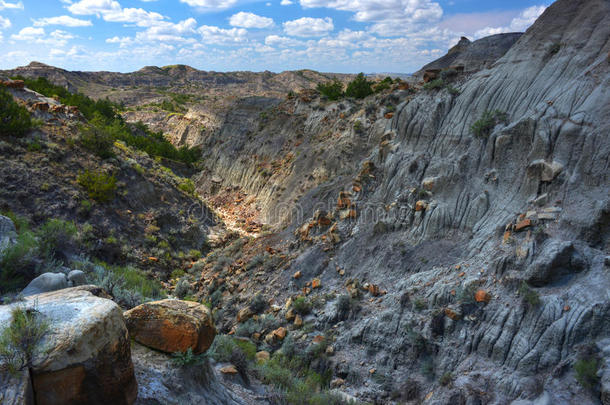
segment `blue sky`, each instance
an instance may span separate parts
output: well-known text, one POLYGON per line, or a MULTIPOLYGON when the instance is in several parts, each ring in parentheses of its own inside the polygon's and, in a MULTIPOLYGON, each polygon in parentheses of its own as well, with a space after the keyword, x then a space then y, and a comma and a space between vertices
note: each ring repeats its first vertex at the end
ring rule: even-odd
POLYGON ((549 4, 550 0, 385 0, 17 0, 0 0, 0 68, 10 68, 26 64, 34 60, 72 70, 103 70, 127 72, 149 65, 187 64, 199 69, 221 71, 248 70, 257 71, 270 70, 275 72, 306 68, 329 72, 413 72, 426 63, 442 55, 463 35, 473 39, 500 32, 525 31, 549 4))

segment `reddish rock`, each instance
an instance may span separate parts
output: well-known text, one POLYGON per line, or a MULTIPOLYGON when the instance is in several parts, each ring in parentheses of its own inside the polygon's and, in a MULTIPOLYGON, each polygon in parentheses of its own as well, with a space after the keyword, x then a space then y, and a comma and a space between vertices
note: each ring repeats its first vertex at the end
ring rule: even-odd
POLYGON ((278 340, 281 341, 286 337, 287 331, 285 327, 280 327, 278 328, 272 332, 273 337, 278 340))
POLYGON ((240 310, 237 315, 237 322, 240 323, 244 322, 251 318, 254 314, 252 310, 248 307, 245 307, 240 310))
POLYGON ((130 336, 143 345, 169 353, 184 352, 190 347, 196 355, 202 353, 209 348, 215 338, 216 332, 210 310, 205 306, 195 302, 167 299, 159 301, 145 303, 125 312, 124 315, 130 336))
POLYGON ((483 302, 488 303, 491 299, 491 295, 486 291, 481 289, 476 292, 474 297, 476 302, 483 302))
POLYGON ((368 288, 369 293, 374 296, 376 296, 380 295, 380 291, 379 286, 374 284, 370 284, 368 288))
POLYGON ((384 116, 384 118, 389 119, 391 119, 392 118, 394 114, 393 112, 388 112, 390 113, 386 113, 384 116))
POLYGON ((6 87, 16 89, 22 89, 26 86, 25 85, 24 81, 20 80, 6 80, 8 81, 4 81, 3 84, 6 87))
POLYGON ((324 341, 324 336, 322 335, 316 335, 313 339, 313 343, 319 344, 320 343, 324 341))
POLYGON ((221 368, 220 367, 220 372, 224 374, 234 375, 238 373, 238 371, 235 366, 231 365, 228 365, 221 368))
POLYGON ((313 279, 311 285, 312 289, 320 288, 321 287, 321 283, 319 279, 318 278, 314 278, 316 279, 313 279))
POLYGON ((302 277, 302 275, 301 271, 298 271, 294 273, 293 277, 294 279, 298 279, 302 277))
POLYGON ((519 231, 526 228, 531 226, 532 224, 531 220, 529 219, 523 219, 516 224, 515 229, 517 231, 519 231))
POLYGON ((437 79, 440 72, 440 69, 429 69, 424 72, 423 79, 424 83, 427 83, 433 80, 437 79))
POLYGON ((456 321, 461 319, 461 314, 455 310, 451 308, 445 308, 444 312, 447 317, 451 319, 456 321))
POLYGON ((418 202, 417 200, 415 207, 415 211, 425 211, 427 208, 427 204, 425 201, 421 200, 419 200, 418 202))
POLYGON ((49 104, 45 102, 37 102, 32 105, 33 110, 38 111, 47 112, 49 109, 49 104))

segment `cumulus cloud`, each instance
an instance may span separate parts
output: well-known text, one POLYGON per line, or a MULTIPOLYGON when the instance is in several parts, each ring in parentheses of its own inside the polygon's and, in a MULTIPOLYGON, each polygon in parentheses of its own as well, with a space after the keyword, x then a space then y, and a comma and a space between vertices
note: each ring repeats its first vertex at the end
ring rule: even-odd
POLYGON ((96 15, 109 22, 118 22, 131 23, 141 27, 145 27, 153 25, 165 19, 161 14, 144 10, 140 8, 122 8, 120 4, 114 0, 82 0, 69 6, 68 9, 72 14, 79 15, 96 15))
POLYGON ((20 1, 17 3, 10 3, 3 0, 0 0, 0 10, 7 9, 23 9, 24 7, 22 2, 20 1))
POLYGON ((431 24, 439 21, 443 14, 443 10, 439 4, 430 0, 313 0, 300 0, 300 4, 305 8, 323 7, 355 13, 354 20, 361 22, 375 23, 369 29, 384 36, 398 36, 405 32, 413 31, 419 26, 431 24))
POLYGON ((25 27, 20 30, 17 34, 14 34, 10 37, 15 40, 27 40, 31 41, 41 37, 45 35, 45 30, 42 28, 29 27, 25 27))
POLYGON ((189 18, 177 23, 173 23, 162 21, 148 28, 144 31, 136 34, 136 39, 145 42, 157 41, 168 42, 188 42, 194 40, 188 36, 196 34, 197 23, 194 18, 189 18))
POLYGON ((68 27, 77 27, 92 26, 92 22, 88 20, 84 20, 75 18, 70 16, 64 15, 65 16, 50 17, 42 18, 34 20, 33 25, 39 27, 50 25, 60 25, 68 27))
POLYGON ((0 16, 0 29, 6 29, 11 27, 11 21, 7 18, 0 16))
POLYGON ((280 5, 285 6, 293 4, 294 3, 290 0, 281 0, 280 5))
POLYGON ((270 35, 265 38, 265 45, 271 46, 286 47, 296 47, 304 45, 303 42, 292 38, 275 35, 270 35))
POLYGON ((240 28, 224 29, 214 26, 203 25, 196 31, 200 34, 203 41, 208 44, 225 45, 242 43, 247 41, 247 30, 240 28))
POLYGON ((236 5, 239 0, 179 0, 183 3, 185 3, 190 6, 196 8, 203 10, 222 10, 227 9, 236 5))
POLYGON ((532 6, 522 11, 517 17, 513 18, 507 26, 493 27, 486 27, 479 30, 474 33, 474 38, 480 38, 491 35, 510 32, 522 32, 529 28, 542 13, 546 10, 546 6, 532 6))
POLYGON ((292 36, 309 37, 314 37, 326 35, 334 29, 332 18, 327 17, 323 19, 317 18, 304 17, 295 20, 284 22, 283 26, 285 33, 292 36))
POLYGON ((271 27, 275 24, 272 18, 260 16, 249 12, 238 12, 230 17, 229 21, 230 25, 235 27, 250 28, 266 28, 271 27))

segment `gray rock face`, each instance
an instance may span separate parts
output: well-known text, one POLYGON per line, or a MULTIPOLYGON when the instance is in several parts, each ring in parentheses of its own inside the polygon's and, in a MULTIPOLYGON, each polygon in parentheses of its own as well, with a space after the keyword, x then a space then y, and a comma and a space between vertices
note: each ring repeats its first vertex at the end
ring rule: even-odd
POLYGON ((451 66, 463 66, 465 72, 475 72, 489 67, 506 53, 522 35, 522 33, 506 33, 488 36, 472 42, 463 36, 457 45, 450 49, 446 55, 426 65, 415 74, 417 76, 421 75, 425 70, 436 69, 445 69, 451 66))
POLYGON ((17 235, 15 227, 12 221, 8 218, 0 215, 0 252, 7 248, 10 244, 14 243, 17 235))
POLYGON ((70 287, 70 285, 65 274, 61 273, 44 273, 32 280, 20 294, 24 296, 29 296, 58 290, 70 287))

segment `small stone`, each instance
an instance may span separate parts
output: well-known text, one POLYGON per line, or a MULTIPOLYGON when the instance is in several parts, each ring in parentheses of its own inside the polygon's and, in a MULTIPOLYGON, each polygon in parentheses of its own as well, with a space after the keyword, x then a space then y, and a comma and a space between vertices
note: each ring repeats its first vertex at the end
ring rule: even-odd
POLYGON ((565 305, 563 308, 564 312, 566 312, 570 310, 572 308, 568 305, 565 305))
POLYGON ((375 284, 371 284, 368 289, 369 293, 374 296, 376 296, 380 295, 380 291, 379 286, 375 284))
POLYGON ((317 343, 316 344, 320 343, 324 341, 324 336, 320 335, 316 335, 313 339, 313 343, 317 343))
POLYGON ((487 291, 480 289, 475 293, 475 297, 474 297, 476 302, 483 302, 487 303, 491 300, 491 296, 487 291))
POLYGON ((319 279, 318 278, 314 278, 316 279, 313 279, 311 285, 312 289, 320 288, 321 287, 321 283, 319 279))
POLYGON ((263 363, 267 362, 270 358, 270 353, 267 351, 258 351, 255 356, 256 362, 260 364, 263 363))
POLYGON ((254 314, 250 308, 249 307, 245 307, 240 310, 237 315, 237 322, 240 323, 244 322, 251 318, 254 314))
POLYGON ((334 347, 332 346, 328 346, 325 351, 327 355, 332 356, 334 353, 334 347))
POLYGON ((446 316, 455 321, 460 320, 462 316, 462 314, 458 311, 452 308, 445 308, 445 310, 444 311, 446 316))
POLYGON ((532 225, 532 221, 529 219, 523 219, 516 224, 515 229, 517 231, 519 231, 526 228, 531 226, 532 225))
POLYGON ((415 207, 415 211, 422 211, 426 210, 428 205, 425 201, 421 200, 420 200, 416 202, 415 207))
POLYGON ((299 316, 298 313, 294 319, 294 323, 293 323, 295 327, 299 328, 303 325, 303 321, 300 315, 299 316))
POLYGON ((287 333, 286 328, 282 327, 279 327, 279 328, 273 331, 272 333, 274 338, 275 338, 281 341, 282 340, 285 338, 287 333))
POLYGON ((375 373, 377 371, 375 370, 377 369, 373 368, 369 370, 369 372, 371 375, 375 373))
POLYGON ((341 378, 336 378, 332 380, 330 384, 331 388, 338 388, 344 385, 345 384, 345 380, 341 378))
POLYGON ((226 374, 234 375, 238 373, 238 372, 235 366, 231 365, 229 365, 222 367, 220 370, 221 373, 226 374))
POLYGON ((290 308, 286 313, 285 315, 285 319, 288 321, 293 321, 297 315, 294 310, 295 309, 290 308))
POLYGON ((301 278, 302 274, 301 271, 298 271, 294 273, 293 277, 294 279, 298 279, 301 278))

